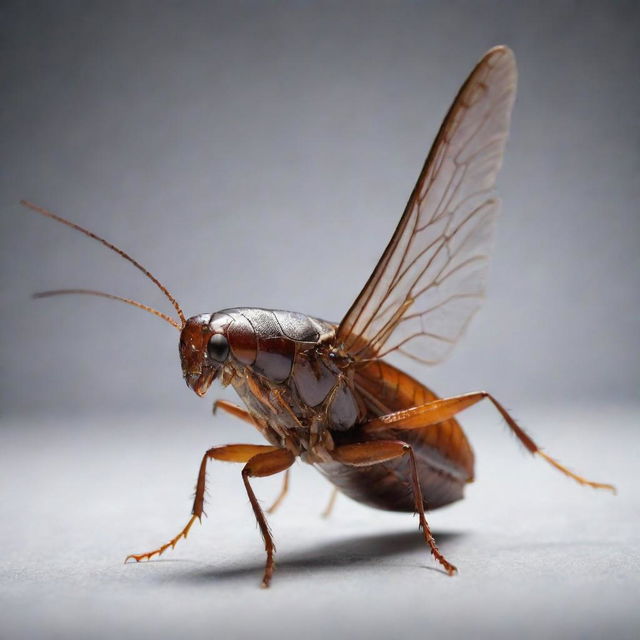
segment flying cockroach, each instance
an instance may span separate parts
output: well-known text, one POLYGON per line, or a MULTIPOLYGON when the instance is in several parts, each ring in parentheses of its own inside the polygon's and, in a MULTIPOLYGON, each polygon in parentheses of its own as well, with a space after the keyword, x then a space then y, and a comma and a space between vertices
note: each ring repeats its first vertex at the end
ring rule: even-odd
POLYGON ((462 499, 465 484, 474 481, 474 455, 465 435, 454 416, 484 399, 493 404, 524 447, 582 485, 614 491, 613 485, 587 481, 544 453, 491 394, 483 390, 444 399, 384 359, 395 352, 427 364, 440 363, 458 341, 483 298, 489 249, 499 205, 494 189, 503 154, 515 94, 517 73, 514 56, 507 47, 497 46, 486 53, 460 89, 440 129, 393 236, 360 294, 339 324, 293 312, 252 308, 233 308, 186 318, 175 298, 147 269, 114 245, 78 225, 24 200, 26 207, 77 230, 109 247, 143 272, 171 301, 179 320, 136 301, 94 290, 70 289, 42 292, 37 297, 65 294, 91 294, 125 302, 156 315, 180 330, 179 351, 183 375, 188 387, 202 398, 217 377, 224 386, 232 384, 246 408, 218 399, 214 408, 225 410, 259 430, 269 445, 233 444, 213 447, 204 454, 199 470, 191 518, 174 539, 152 551, 126 557, 138 561, 157 556, 186 536, 195 521, 203 516, 206 471, 209 459, 243 463, 242 479, 265 543, 267 559, 261 586, 269 587, 274 567, 274 543, 264 515, 249 480, 285 472, 283 489, 274 508, 286 493, 289 468, 297 458, 315 466, 341 492, 362 503, 384 510, 417 512, 423 536, 435 559, 449 575, 457 570, 437 548, 424 512, 462 499))

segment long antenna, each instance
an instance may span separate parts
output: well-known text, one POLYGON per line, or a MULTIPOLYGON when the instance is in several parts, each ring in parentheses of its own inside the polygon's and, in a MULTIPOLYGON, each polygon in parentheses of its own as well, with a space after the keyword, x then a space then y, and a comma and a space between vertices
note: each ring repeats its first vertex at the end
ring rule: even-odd
MULTIPOLYGON (((119 255, 131 263, 156 285, 160 289, 170 302, 176 311, 181 321, 181 326, 174 324, 179 328, 183 327, 186 323, 186 319, 182 310, 179 304, 164 285, 143 266, 125 252, 110 242, 83 227, 26 200, 21 200, 20 204, 46 217, 50 218, 78 231, 99 242, 119 255)), ((130 300, 109 294, 104 294, 100 292, 93 292, 92 295, 99 295, 121 300, 147 310, 161 317, 165 315, 139 303, 130 300)), ((84 292, 89 293, 89 290, 65 290, 68 292, 84 292)), ((55 291, 50 293, 55 296, 55 291)))
POLYGON ((43 291, 32 294, 32 297, 37 299, 62 295, 83 294, 96 296, 118 301, 125 303, 148 312, 166 321, 179 330, 183 327, 172 318, 166 314, 159 311, 149 306, 134 300, 96 290, 82 289, 62 289, 58 290, 43 291))

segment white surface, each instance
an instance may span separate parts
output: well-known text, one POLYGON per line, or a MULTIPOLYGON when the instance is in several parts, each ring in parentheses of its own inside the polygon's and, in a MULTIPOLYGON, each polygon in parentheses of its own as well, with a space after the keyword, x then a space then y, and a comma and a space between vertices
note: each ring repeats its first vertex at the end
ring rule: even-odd
MULTIPOLYGON (((282 638, 302 634, 308 639, 332 637, 635 637, 640 621, 637 604, 639 587, 637 464, 639 460, 638 411, 602 408, 595 411, 521 412, 520 416, 545 449, 588 477, 618 484, 618 497, 579 487, 541 462, 524 455, 491 411, 473 410, 463 421, 478 456, 478 479, 463 502, 430 514, 429 519, 442 551, 461 571, 452 579, 435 569, 411 515, 374 511, 341 497, 329 522, 318 517, 331 491, 319 474, 299 463, 293 469, 291 493, 279 512, 270 518, 278 549, 273 587, 267 591, 259 589, 264 559, 261 541, 240 482, 239 465, 210 464, 208 517, 173 551, 150 563, 122 565, 125 554, 146 550, 172 537, 188 518, 191 492, 202 452, 214 443, 259 441, 247 426, 224 417, 186 426, 179 418, 52 421, 5 420, 0 431, 1 531, 0 635, 4 638, 74 637, 191 638, 282 638)), ((267 504, 277 492, 278 480, 255 480, 256 492, 267 504)))

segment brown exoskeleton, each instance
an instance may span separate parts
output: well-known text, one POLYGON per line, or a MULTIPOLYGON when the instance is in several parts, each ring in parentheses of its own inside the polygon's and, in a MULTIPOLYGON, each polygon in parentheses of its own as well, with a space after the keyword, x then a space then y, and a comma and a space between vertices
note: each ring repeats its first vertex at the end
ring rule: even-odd
POLYGON ((206 467, 210 459, 243 463, 242 478, 265 543, 267 557, 262 586, 269 586, 274 566, 274 541, 249 479, 286 472, 297 458, 315 466, 341 492, 358 501, 382 509, 418 513, 425 541, 447 574, 457 571, 437 548, 424 513, 462 498, 465 484, 473 481, 474 457, 470 446, 454 415, 486 398, 492 403, 524 446, 581 484, 613 490, 611 485, 591 482, 575 474, 541 451, 494 397, 483 390, 443 399, 384 359, 394 351, 431 365, 442 360, 460 337, 483 297, 489 247, 499 204, 493 190, 502 158, 516 87, 516 64, 510 49, 496 46, 481 59, 461 88, 442 125, 393 236, 371 276, 345 317, 337 324, 293 312, 240 307, 186 318, 176 300, 154 276, 117 247, 79 226, 25 201, 26 206, 95 238, 134 264, 161 289, 177 311, 179 321, 135 301, 92 290, 60 290, 37 294, 87 293, 119 300, 154 313, 180 330, 179 350, 184 380, 201 397, 215 380, 234 387, 246 409, 221 400, 215 404, 258 429, 269 445, 234 444, 214 447, 205 453, 200 466, 191 518, 179 534, 156 550, 127 557, 139 561, 160 554, 186 536, 195 520, 203 515, 206 467))

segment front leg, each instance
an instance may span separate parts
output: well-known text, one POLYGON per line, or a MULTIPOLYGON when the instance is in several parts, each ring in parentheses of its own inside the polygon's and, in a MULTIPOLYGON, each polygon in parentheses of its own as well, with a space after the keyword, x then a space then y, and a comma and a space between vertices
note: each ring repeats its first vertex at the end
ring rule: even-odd
POLYGON ((173 549, 180 540, 186 538, 192 526, 196 519, 201 520, 203 513, 206 482, 206 468, 208 459, 212 459, 231 462, 246 463, 257 455, 278 451, 277 447, 265 445, 234 444, 211 448, 205 453, 201 462, 197 480, 195 496, 192 511, 192 515, 185 527, 170 541, 151 551, 139 554, 130 554, 125 559, 125 563, 132 558, 137 562, 150 559, 154 556, 160 555, 169 548, 173 549))
POLYGON ((255 421, 249 412, 241 407, 229 401, 222 399, 217 399, 213 405, 213 414, 215 415, 218 409, 221 409, 255 427, 257 426, 255 421))
MULTIPOLYGON (((237 405, 228 401, 221 399, 214 401, 213 410, 214 416, 219 408, 220 409, 250 424, 259 430, 264 437, 268 439, 264 429, 260 426, 248 411, 237 405)), ((266 511, 270 514, 275 513, 286 496, 289 488, 289 471, 288 468, 284 476, 282 487, 280 491, 273 503, 266 511)))

